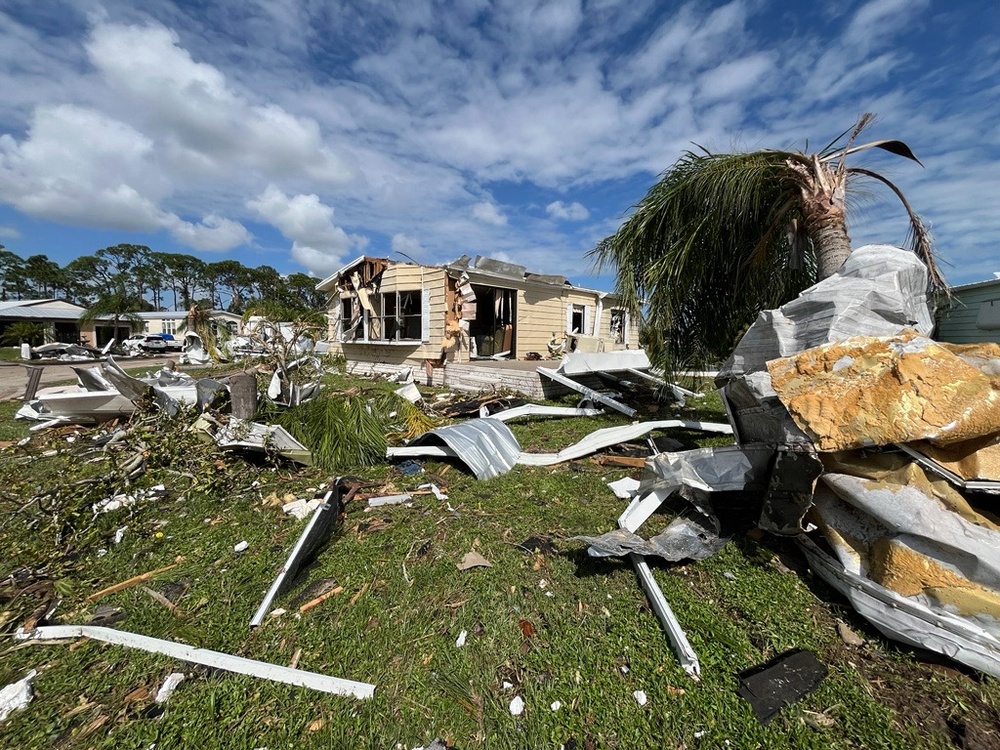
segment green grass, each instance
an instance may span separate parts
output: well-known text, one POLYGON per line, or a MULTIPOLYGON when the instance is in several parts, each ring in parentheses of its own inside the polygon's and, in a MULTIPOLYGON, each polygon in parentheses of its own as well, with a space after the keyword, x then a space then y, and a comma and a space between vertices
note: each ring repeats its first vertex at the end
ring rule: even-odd
MULTIPOLYGON (((103 599, 129 615, 114 627, 286 665, 300 649, 299 668, 377 684, 374 700, 363 702, 230 674, 191 669, 164 657, 88 642, 17 647, 0 658, 0 685, 37 668, 36 700, 1 728, 5 747, 62 747, 344 747, 413 748, 441 735, 460 748, 652 747, 871 748, 949 747, 946 728, 887 700, 886 686, 922 695, 942 717, 995 712, 1000 694, 995 681, 936 671, 876 634, 821 585, 776 563, 789 545, 747 537, 744 525, 720 554, 697 564, 652 566, 702 662, 702 680, 694 683, 681 669, 626 560, 594 560, 569 536, 611 530, 624 505, 604 485, 630 472, 586 459, 550 468, 519 467, 493 480, 478 482, 458 467, 430 461, 424 467, 447 485, 448 502, 423 494, 407 505, 367 511, 363 502, 348 503, 340 530, 277 606, 288 611, 252 633, 246 625, 303 526, 261 500, 274 492, 307 496, 328 478, 317 470, 249 463, 196 442, 175 423, 148 423, 133 438, 144 442, 149 469, 132 488, 164 482, 168 497, 94 518, 89 505, 124 485, 112 457, 89 448, 86 436, 54 431, 0 454, 3 512, 0 541, 7 558, 3 575, 23 566, 56 583, 64 597, 54 617, 62 622, 86 622, 96 607, 83 599, 110 584, 184 558, 182 565, 147 584, 155 590, 172 581, 189 587, 178 605, 188 617, 179 619, 137 587, 103 599), (762 727, 736 692, 736 673, 795 646, 815 650, 831 672, 817 691, 762 727), (290 602, 309 582, 332 577, 345 591, 299 618, 290 602), (178 669, 189 673, 160 718, 142 718, 153 694, 167 674, 178 669), (846 647, 836 635, 834 617, 845 618, 870 641, 861 649, 846 647), (555 553, 536 555, 516 545, 539 533, 554 540, 555 553), (455 564, 474 548, 493 566, 460 572, 455 564), (834 722, 823 730, 807 724, 808 712, 826 712, 834 722), (511 716, 507 704, 517 694, 527 706, 520 718, 511 716), (14 510, 40 494, 49 498, 20 512, 14 510), (640 708, 631 695, 643 689, 650 703, 640 708), (111 539, 120 526, 129 527, 119 545, 111 539), (465 647, 454 645, 461 630, 469 631, 465 647), (251 545, 243 554, 232 550, 242 539, 251 545)), ((512 425, 525 449, 556 451, 596 428, 625 422, 611 414, 597 419, 542 420, 512 425)), ((0 650, 15 645, 9 635, 38 602, 0 586, 0 650)), ((415 490, 429 475, 404 478, 385 465, 342 468, 387 492, 415 490)), ((725 421, 715 400, 697 408, 715 421, 725 421)), ((683 433, 691 446, 719 440, 683 433)))

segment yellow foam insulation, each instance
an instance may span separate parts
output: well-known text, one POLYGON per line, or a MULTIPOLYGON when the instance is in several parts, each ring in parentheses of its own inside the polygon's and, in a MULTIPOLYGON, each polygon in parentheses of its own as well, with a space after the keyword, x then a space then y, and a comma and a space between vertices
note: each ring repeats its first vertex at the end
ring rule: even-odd
POLYGON ((873 545, 869 556, 870 578, 877 583, 904 596, 913 596, 922 593, 932 597, 943 605, 951 605, 963 616, 987 614, 1000 620, 1000 594, 977 583, 973 582, 933 560, 892 539, 880 539, 873 545))
POLYGON ((909 458, 899 453, 878 453, 857 451, 824 454, 820 456, 826 472, 846 474, 868 480, 866 486, 870 489, 890 489, 894 486, 910 486, 935 499, 946 509, 954 512, 966 521, 996 531, 1000 531, 1000 523, 995 515, 985 510, 973 508, 962 494, 945 480, 928 473, 909 458))
POLYGON ((946 446, 937 446, 924 440, 909 444, 910 447, 945 467, 967 481, 978 480, 1000 480, 1000 434, 994 434, 946 446))
POLYGON ((1000 346, 984 345, 976 349, 974 355, 963 350, 964 360, 948 347, 908 331, 893 337, 853 337, 837 343, 820 346, 790 357, 770 361, 767 365, 774 389, 798 426, 811 437, 821 452, 926 440, 945 446, 1000 431, 1000 377, 991 375, 966 361, 986 358, 993 347, 1000 358, 1000 346))

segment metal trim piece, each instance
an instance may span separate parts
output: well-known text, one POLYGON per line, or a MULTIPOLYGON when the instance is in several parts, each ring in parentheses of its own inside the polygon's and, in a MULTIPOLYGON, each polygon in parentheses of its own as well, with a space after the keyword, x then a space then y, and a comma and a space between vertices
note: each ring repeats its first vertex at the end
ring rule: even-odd
POLYGON ((592 401, 601 403, 622 413, 631 418, 637 414, 636 410, 616 400, 577 382, 553 369, 538 366, 537 372, 550 379, 580 393, 592 401))
POLYGON ((251 628, 259 627, 268 613, 274 600, 284 592, 294 579, 299 570, 314 554, 330 535, 339 513, 339 495, 341 480, 338 476, 332 489, 326 493, 321 504, 317 507, 271 586, 249 624, 251 628))
POLYGON ((106 627, 83 625, 40 626, 30 631, 20 631, 15 636, 18 640, 49 641, 83 637, 107 643, 164 655, 182 661, 199 664, 231 672, 340 695, 362 699, 367 699, 373 696, 375 685, 338 678, 281 666, 215 651, 190 646, 106 627))

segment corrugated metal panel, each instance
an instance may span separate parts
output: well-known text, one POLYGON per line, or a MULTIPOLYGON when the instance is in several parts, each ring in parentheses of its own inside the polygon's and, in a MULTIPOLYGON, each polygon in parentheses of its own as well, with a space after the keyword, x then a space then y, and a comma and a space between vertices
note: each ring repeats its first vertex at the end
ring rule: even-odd
POLYGON ((508 472, 516 464, 522 450, 512 431, 500 420, 489 418, 481 418, 432 430, 413 440, 410 446, 433 445, 441 442, 453 450, 457 457, 467 465, 480 480, 502 475, 508 472))
POLYGON ((77 320, 84 310, 65 307, 56 309, 39 307, 17 306, 19 307, 8 307, 0 309, 0 318, 9 319, 58 320, 77 320))

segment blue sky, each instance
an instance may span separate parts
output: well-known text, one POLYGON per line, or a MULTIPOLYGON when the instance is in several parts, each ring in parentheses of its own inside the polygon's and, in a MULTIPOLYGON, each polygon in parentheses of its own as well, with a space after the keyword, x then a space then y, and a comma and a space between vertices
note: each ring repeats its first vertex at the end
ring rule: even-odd
MULTIPOLYGON (((585 252, 618 227, 625 213, 693 141, 711 149, 823 146, 867 110, 880 115, 868 138, 903 138, 926 166, 887 155, 866 157, 864 162, 894 180, 931 227, 950 283, 979 281, 1000 270, 1000 5, 991 1, 876 0, 813 4, 796 0, 735 0, 729 3, 590 0, 338 3, 321 0, 218 0, 214 2, 6 0, 0 4, 0 243, 23 256, 40 252, 61 263, 120 242, 319 275, 360 254, 404 254, 430 264, 479 253, 517 262, 535 271, 565 274, 577 283, 610 288, 612 279, 593 276, 585 252)), ((854 244, 904 242, 908 224, 891 194, 875 189, 854 205, 849 228, 854 244)))

